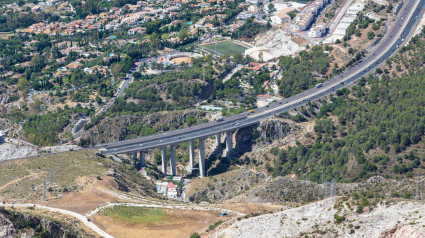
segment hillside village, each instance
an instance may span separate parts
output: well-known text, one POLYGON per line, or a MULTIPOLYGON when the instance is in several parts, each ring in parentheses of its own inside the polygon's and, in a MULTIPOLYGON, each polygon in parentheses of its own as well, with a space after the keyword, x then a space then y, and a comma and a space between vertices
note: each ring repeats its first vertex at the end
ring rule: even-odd
POLYGON ((6 0, 0 3, 0 168, 0 237, 38 236, 43 237, 138 237, 142 234, 151 237, 367 237, 422 237, 424 224, 422 207, 425 185, 425 155, 422 148, 425 134, 423 81, 424 77, 425 18, 422 12, 414 12, 424 0, 317 0, 301 1, 279 0, 46 0, 6 0))

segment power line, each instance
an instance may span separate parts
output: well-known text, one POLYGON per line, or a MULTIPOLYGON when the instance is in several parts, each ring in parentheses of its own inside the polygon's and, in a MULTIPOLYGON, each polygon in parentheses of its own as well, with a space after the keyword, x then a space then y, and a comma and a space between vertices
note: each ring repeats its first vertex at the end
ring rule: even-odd
POLYGON ((332 179, 331 184, 331 192, 330 190, 331 194, 331 198, 332 197, 336 195, 335 186, 335 181, 336 180, 332 179))
POLYGON ((46 189, 47 185, 47 180, 48 179, 44 178, 44 184, 43 182, 44 186, 43 195, 43 200, 46 201, 47 200, 46 196, 46 192, 47 188, 46 189))

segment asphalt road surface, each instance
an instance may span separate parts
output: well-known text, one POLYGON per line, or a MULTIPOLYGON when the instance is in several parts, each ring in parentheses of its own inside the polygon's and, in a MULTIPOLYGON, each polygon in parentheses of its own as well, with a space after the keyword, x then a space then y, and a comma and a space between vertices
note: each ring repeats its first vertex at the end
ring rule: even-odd
POLYGON ((323 83, 323 87, 310 89, 286 99, 255 109, 255 112, 251 114, 246 112, 229 117, 219 122, 214 121, 199 125, 165 133, 127 140, 98 145, 90 148, 103 149, 102 154, 119 154, 136 152, 168 145, 181 143, 200 138, 205 138, 216 134, 235 130, 255 124, 262 120, 279 114, 285 111, 293 109, 330 94, 337 90, 345 87, 356 82, 360 78, 372 72, 396 51, 406 40, 419 19, 424 8, 425 4, 425 0, 408 0, 404 5, 392 27, 374 50, 354 66, 348 69, 339 75, 323 83))

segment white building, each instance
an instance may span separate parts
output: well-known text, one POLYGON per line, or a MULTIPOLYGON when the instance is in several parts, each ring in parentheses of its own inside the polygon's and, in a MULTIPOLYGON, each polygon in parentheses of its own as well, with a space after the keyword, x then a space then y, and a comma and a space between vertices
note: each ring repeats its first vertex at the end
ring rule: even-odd
POLYGON ((168 184, 167 197, 176 199, 178 196, 178 192, 177 187, 174 183, 170 182, 168 184))
POLYGON ((315 19, 317 16, 321 11, 321 10, 325 8, 327 4, 331 2, 330 0, 316 0, 316 1, 307 6, 302 12, 297 15, 291 25, 292 30, 297 31, 304 31, 308 29, 308 28, 315 19))
POLYGON ((166 195, 167 195, 168 186, 168 182, 163 182, 160 180, 158 180, 156 184, 156 191, 161 194, 166 195))
POLYGON ((241 12, 241 14, 240 12, 236 18, 237 19, 247 19, 252 17, 254 15, 251 13, 245 12, 241 12))
POLYGON ((289 22, 291 21, 291 17, 289 15, 290 12, 292 12, 296 11, 296 9, 291 7, 287 7, 289 8, 285 8, 277 12, 276 15, 271 17, 272 22, 275 24, 280 24, 284 23, 289 22))
POLYGON ((182 183, 183 182, 183 178, 180 176, 174 176, 173 179, 174 182, 177 183, 182 183))
POLYGON ((308 36, 314 38, 318 38, 324 36, 326 34, 327 28, 325 24, 321 24, 319 25, 314 26, 316 27, 311 28, 309 32, 308 31, 308 36))
POLYGON ((258 2, 258 0, 248 0, 245 2, 250 3, 256 5, 258 2))

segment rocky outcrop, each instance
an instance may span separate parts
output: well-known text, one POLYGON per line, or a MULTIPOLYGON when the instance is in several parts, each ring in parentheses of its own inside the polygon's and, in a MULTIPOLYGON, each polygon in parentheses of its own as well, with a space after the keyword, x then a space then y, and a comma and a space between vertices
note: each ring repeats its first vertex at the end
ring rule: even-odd
POLYGON ((12 238, 15 233, 16 229, 15 231, 13 224, 7 219, 2 215, 0 213, 0 237, 8 238, 12 238))
POLYGON ((394 228, 384 232, 378 237, 381 238, 423 238, 425 237, 424 234, 410 227, 406 226, 404 226, 396 225, 394 228))
POLYGON ((2 209, 0 211, 0 237, 12 238, 13 237, 45 237, 58 238, 67 237, 71 235, 70 237, 78 237, 78 232, 72 230, 68 228, 57 222, 44 218, 28 214, 23 214, 13 211, 2 209))
POLYGON ((241 147, 247 147, 248 145, 252 148, 252 143, 247 143, 252 141, 261 142, 265 142, 269 143, 275 140, 285 138, 291 130, 291 126, 287 123, 281 120, 277 119, 271 119, 262 121, 258 124, 248 127, 239 129, 235 134, 236 148, 243 151, 250 151, 246 149, 245 150, 241 147))
POLYGON ((274 119, 271 120, 261 121, 259 126, 258 129, 260 138, 264 140, 277 139, 281 139, 285 137, 290 132, 291 128, 286 122, 280 120, 274 119))
POLYGON ((255 47, 265 47, 269 49, 272 54, 278 57, 281 56, 288 56, 298 52, 305 48, 300 46, 291 39, 291 35, 282 30, 275 30, 273 29, 268 31, 264 34, 259 34, 255 39, 255 47))

